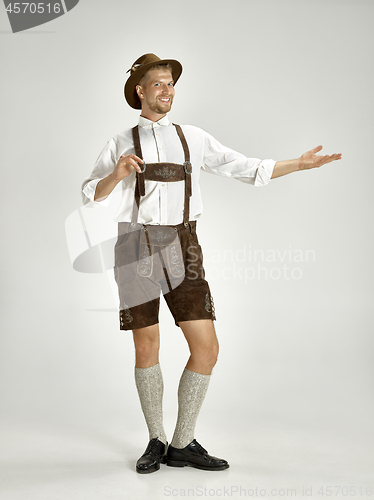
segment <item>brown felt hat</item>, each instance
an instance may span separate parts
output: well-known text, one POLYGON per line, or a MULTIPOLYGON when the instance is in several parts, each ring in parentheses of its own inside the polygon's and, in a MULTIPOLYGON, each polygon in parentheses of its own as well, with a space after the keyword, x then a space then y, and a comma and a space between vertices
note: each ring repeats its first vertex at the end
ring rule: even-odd
POLYGON ((125 99, 132 108, 137 109, 141 109, 141 104, 135 89, 141 78, 152 66, 160 64, 170 64, 172 67, 172 76, 175 84, 179 78, 182 72, 182 66, 177 60, 167 59, 162 60, 154 54, 150 53, 141 56, 134 62, 130 70, 129 69, 130 75, 125 85, 124 90, 125 99))

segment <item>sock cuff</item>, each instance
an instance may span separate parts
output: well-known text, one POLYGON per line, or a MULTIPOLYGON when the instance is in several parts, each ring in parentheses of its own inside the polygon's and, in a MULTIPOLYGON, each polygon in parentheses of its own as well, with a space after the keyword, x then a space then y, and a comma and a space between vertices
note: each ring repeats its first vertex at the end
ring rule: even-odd
POLYGON ((135 365, 134 369, 135 373, 144 374, 151 374, 158 371, 161 371, 160 363, 157 363, 157 364, 150 367, 143 368, 137 367, 135 365))
POLYGON ((210 379, 211 375, 212 374, 206 375, 208 374, 201 374, 197 372, 194 372, 185 368, 183 373, 181 374, 188 377, 192 379, 203 380, 203 379, 208 380, 210 379))

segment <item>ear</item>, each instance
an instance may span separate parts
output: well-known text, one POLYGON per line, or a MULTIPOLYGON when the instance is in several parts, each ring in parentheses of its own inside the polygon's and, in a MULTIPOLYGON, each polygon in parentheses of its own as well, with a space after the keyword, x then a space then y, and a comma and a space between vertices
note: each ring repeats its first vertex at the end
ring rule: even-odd
POLYGON ((140 100, 144 97, 144 95, 142 87, 139 85, 138 84, 135 88, 137 94, 140 100))

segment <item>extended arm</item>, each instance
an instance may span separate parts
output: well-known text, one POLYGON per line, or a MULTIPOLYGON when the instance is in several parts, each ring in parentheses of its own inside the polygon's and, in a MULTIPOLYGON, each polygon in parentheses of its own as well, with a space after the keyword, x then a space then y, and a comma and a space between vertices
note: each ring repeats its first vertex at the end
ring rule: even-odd
POLYGON ((304 170, 319 167, 327 163, 337 160, 341 159, 342 155, 340 154, 326 155, 325 156, 315 154, 323 149, 321 145, 303 154, 300 158, 291 160, 281 161, 276 161, 271 179, 275 178, 300 170, 304 170))

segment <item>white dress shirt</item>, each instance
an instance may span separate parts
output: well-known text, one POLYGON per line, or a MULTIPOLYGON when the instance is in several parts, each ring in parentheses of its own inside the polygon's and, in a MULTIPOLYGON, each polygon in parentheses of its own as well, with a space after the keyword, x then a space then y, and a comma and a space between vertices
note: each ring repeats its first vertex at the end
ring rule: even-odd
MULTIPOLYGON (((192 195, 190 199, 190 220, 196 220, 201 216, 203 209, 199 184, 200 170, 226 177, 230 177, 257 186, 264 186, 269 182, 276 162, 270 159, 264 160, 249 158, 222 145, 208 133, 195 126, 183 125, 182 127, 190 152, 192 167, 192 195)), ((133 208, 136 177, 135 170, 120 182, 120 190, 115 190, 106 198, 101 201, 94 201, 94 195, 98 182, 109 175, 114 169, 121 155, 135 154, 131 128, 111 138, 106 145, 97 160, 89 178, 85 180, 82 186, 83 203, 88 206, 109 206, 114 197, 118 197, 118 209, 115 214, 115 222, 130 222, 133 208)), ((145 180, 145 196, 141 198, 138 222, 144 224, 176 225, 183 222, 184 194, 184 181, 176 182, 162 182, 145 180)), ((139 134, 144 162, 149 163, 166 162, 183 164, 185 160, 182 145, 175 128, 166 116, 155 123, 143 117, 139 118, 139 134)))

